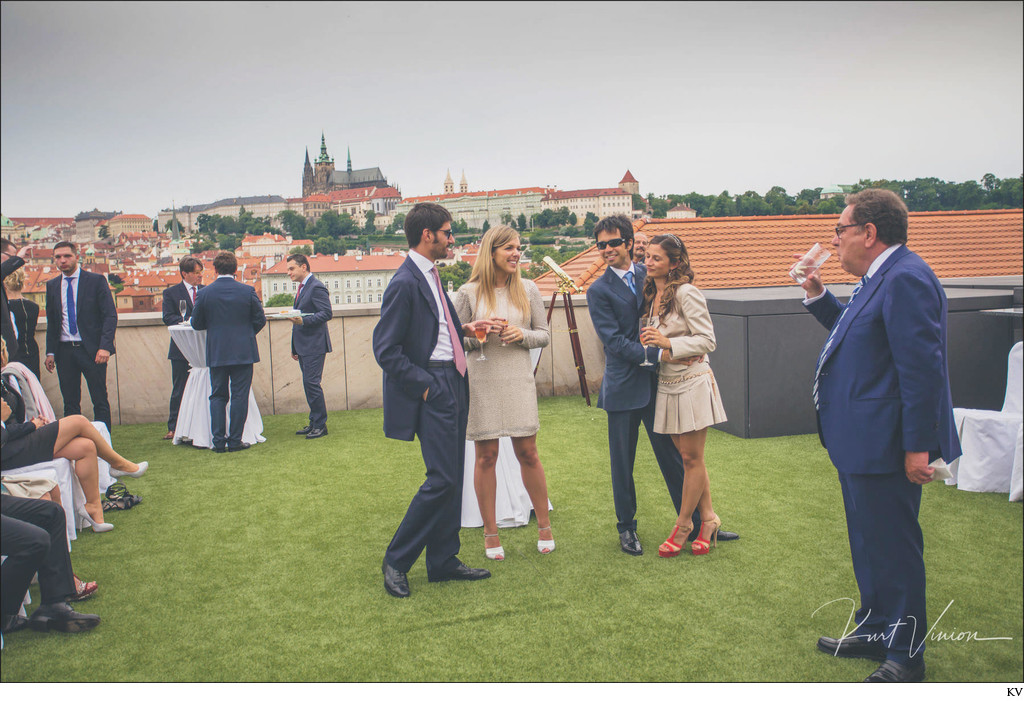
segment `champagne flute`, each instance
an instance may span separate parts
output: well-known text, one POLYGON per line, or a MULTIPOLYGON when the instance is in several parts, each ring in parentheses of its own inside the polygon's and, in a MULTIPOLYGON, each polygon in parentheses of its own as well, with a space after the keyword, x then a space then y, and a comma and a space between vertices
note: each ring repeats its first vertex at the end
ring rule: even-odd
POLYGON ((182 318, 182 322, 180 323, 185 323, 186 319, 187 303, 185 300, 179 300, 179 311, 182 318))
POLYGON ((476 361, 482 361, 486 360, 483 348, 489 329, 489 325, 478 325, 474 327, 474 333, 477 340, 481 342, 480 354, 476 361))
MULTIPOLYGON (((640 317, 639 324, 640 333, 642 334, 644 328, 655 325, 657 317, 640 317)), ((646 367, 654 365, 649 361, 647 355, 648 346, 644 345, 644 362, 639 365, 646 367)))

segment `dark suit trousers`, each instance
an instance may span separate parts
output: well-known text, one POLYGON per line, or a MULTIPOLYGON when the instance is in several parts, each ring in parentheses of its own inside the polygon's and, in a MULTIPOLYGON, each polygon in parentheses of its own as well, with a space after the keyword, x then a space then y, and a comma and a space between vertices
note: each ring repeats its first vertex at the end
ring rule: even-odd
POLYGON ((248 412, 249 395, 253 374, 253 364, 242 364, 209 368, 212 388, 210 399, 211 423, 212 440, 214 447, 236 447, 242 443, 242 435, 248 412), (228 407, 230 397, 230 416, 228 416, 228 407))
POLYGON ((439 576, 457 566, 460 541, 461 513, 466 431, 469 401, 468 380, 452 368, 428 368, 439 390, 431 389, 427 401, 420 404, 418 436, 426 469, 426 479, 414 497, 385 554, 386 561, 399 572, 408 572, 421 553, 426 549, 426 567, 428 576, 439 576))
POLYGON ((110 431, 111 425, 111 414, 107 391, 107 364, 96 364, 94 355, 90 356, 83 345, 60 342, 55 354, 56 369, 64 406, 64 416, 81 414, 81 380, 84 375, 93 407, 95 420, 103 422, 110 431))
POLYGON ((303 379, 303 386, 308 406, 310 407, 309 420, 309 425, 314 428, 326 427, 327 413, 324 395, 321 385, 323 369, 325 362, 325 353, 320 355, 298 356, 303 379))
POLYGON ((189 363, 185 360, 171 359, 172 371, 172 392, 170 397, 168 427, 169 432, 175 430, 183 392, 188 379, 190 367, 189 363))
POLYGON ((70 557, 68 549, 65 516, 63 509, 58 505, 46 500, 17 498, 9 495, 0 495, 2 525, 0 537, 2 554, 7 557, 1 568, 0 583, 3 616, 12 615, 18 612, 33 576, 38 572, 42 605, 65 601, 67 597, 75 593, 70 557))
MULTIPOLYGON (((639 427, 643 423, 677 514, 681 506, 681 495, 684 476, 684 463, 669 435, 654 433, 653 428, 655 401, 653 397, 648 405, 640 409, 619 412, 607 411, 612 485, 618 531, 636 530, 637 524, 635 517, 637 506, 633 474, 639 427)), ((694 531, 699 532, 700 524, 699 513, 694 513, 694 531)))
POLYGON ((861 607, 854 618, 860 626, 855 635, 869 635, 887 645, 887 658, 903 664, 923 652, 926 633, 925 571, 923 557, 923 536, 918 520, 922 486, 911 483, 901 471, 887 474, 839 474, 846 514, 853 567, 861 598, 861 607))

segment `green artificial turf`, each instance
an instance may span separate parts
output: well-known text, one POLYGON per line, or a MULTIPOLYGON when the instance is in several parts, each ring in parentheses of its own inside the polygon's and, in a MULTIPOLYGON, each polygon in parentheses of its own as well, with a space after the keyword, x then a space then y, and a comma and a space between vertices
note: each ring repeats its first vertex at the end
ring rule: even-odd
MULTIPOLYGON (((860 681, 876 667, 871 661, 835 659, 814 650, 818 635, 841 635, 852 605, 839 599, 857 599, 836 472, 814 435, 746 441, 712 430, 706 451, 714 503, 725 529, 741 533, 741 541, 721 544, 707 557, 658 558, 657 545, 668 535, 675 515, 648 443, 642 437, 636 463, 639 533, 647 553, 639 558, 620 553, 612 502, 604 412, 569 396, 541 400, 540 454, 547 473, 557 551, 547 556, 536 552, 536 525, 501 531, 507 559, 497 564, 484 560, 482 529, 463 529, 461 557, 471 566, 489 566, 494 576, 482 582, 427 583, 422 557, 409 574, 412 597, 400 601, 385 594, 380 569, 383 552, 424 474, 418 444, 387 440, 382 435, 380 409, 332 413, 327 438, 309 442, 292 433, 306 422, 303 416, 264 416, 266 442, 246 452, 219 455, 161 441, 162 425, 114 427, 114 445, 128 457, 152 464, 145 478, 126 482, 144 501, 133 510, 106 514, 117 528, 108 534, 81 533, 72 553, 76 573, 101 585, 98 594, 75 608, 103 616, 97 630, 77 635, 20 632, 5 637, 1 681, 860 681)), ((970 494, 939 483, 924 488, 921 522, 925 533, 929 624, 936 627, 927 649, 928 681, 1013 682, 1022 678, 1022 507, 1002 494, 970 494)))

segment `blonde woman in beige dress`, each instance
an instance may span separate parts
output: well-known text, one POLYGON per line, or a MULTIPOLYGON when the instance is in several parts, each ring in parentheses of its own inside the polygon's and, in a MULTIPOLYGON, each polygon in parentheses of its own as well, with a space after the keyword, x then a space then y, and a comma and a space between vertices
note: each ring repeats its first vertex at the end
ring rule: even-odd
POLYGON ((672 557, 680 553, 693 526, 691 516, 695 508, 699 509, 702 522, 700 533, 690 547, 694 555, 707 554, 722 525, 712 506, 709 478, 704 458, 707 427, 727 420, 718 388, 706 355, 716 348, 713 326, 704 296, 692 283, 694 278, 685 247, 675 234, 652 237, 646 253, 647 276, 644 289, 645 315, 658 316, 658 326, 642 330, 641 339, 645 345, 660 348, 664 359, 693 359, 687 363, 660 362, 653 431, 670 435, 683 460, 685 473, 680 512, 673 532, 658 550, 661 557, 672 557))
POLYGON ((510 437, 538 523, 538 551, 545 555, 555 549, 549 518, 546 479, 536 446, 536 436, 539 426, 536 392, 530 349, 546 347, 551 342, 542 300, 535 283, 521 278, 519 266, 521 254, 519 233, 508 225, 492 227, 484 234, 470 280, 460 288, 453 301, 461 323, 490 318, 492 331, 484 343, 467 336, 465 340, 469 370, 470 397, 467 439, 475 442, 474 486, 484 526, 486 558, 503 561, 504 551, 499 538, 495 511, 496 485, 495 469, 501 437, 510 437), (486 360, 479 360, 482 352, 486 360))

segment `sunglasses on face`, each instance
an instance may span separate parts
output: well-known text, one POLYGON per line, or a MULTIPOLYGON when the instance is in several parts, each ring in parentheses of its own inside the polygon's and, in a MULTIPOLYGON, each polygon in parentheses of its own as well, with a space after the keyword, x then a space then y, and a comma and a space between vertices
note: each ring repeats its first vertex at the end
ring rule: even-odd
POLYGON ((624 244, 624 238, 616 238, 611 240, 603 241, 598 241, 596 244, 597 248, 602 251, 609 247, 616 248, 624 244))

